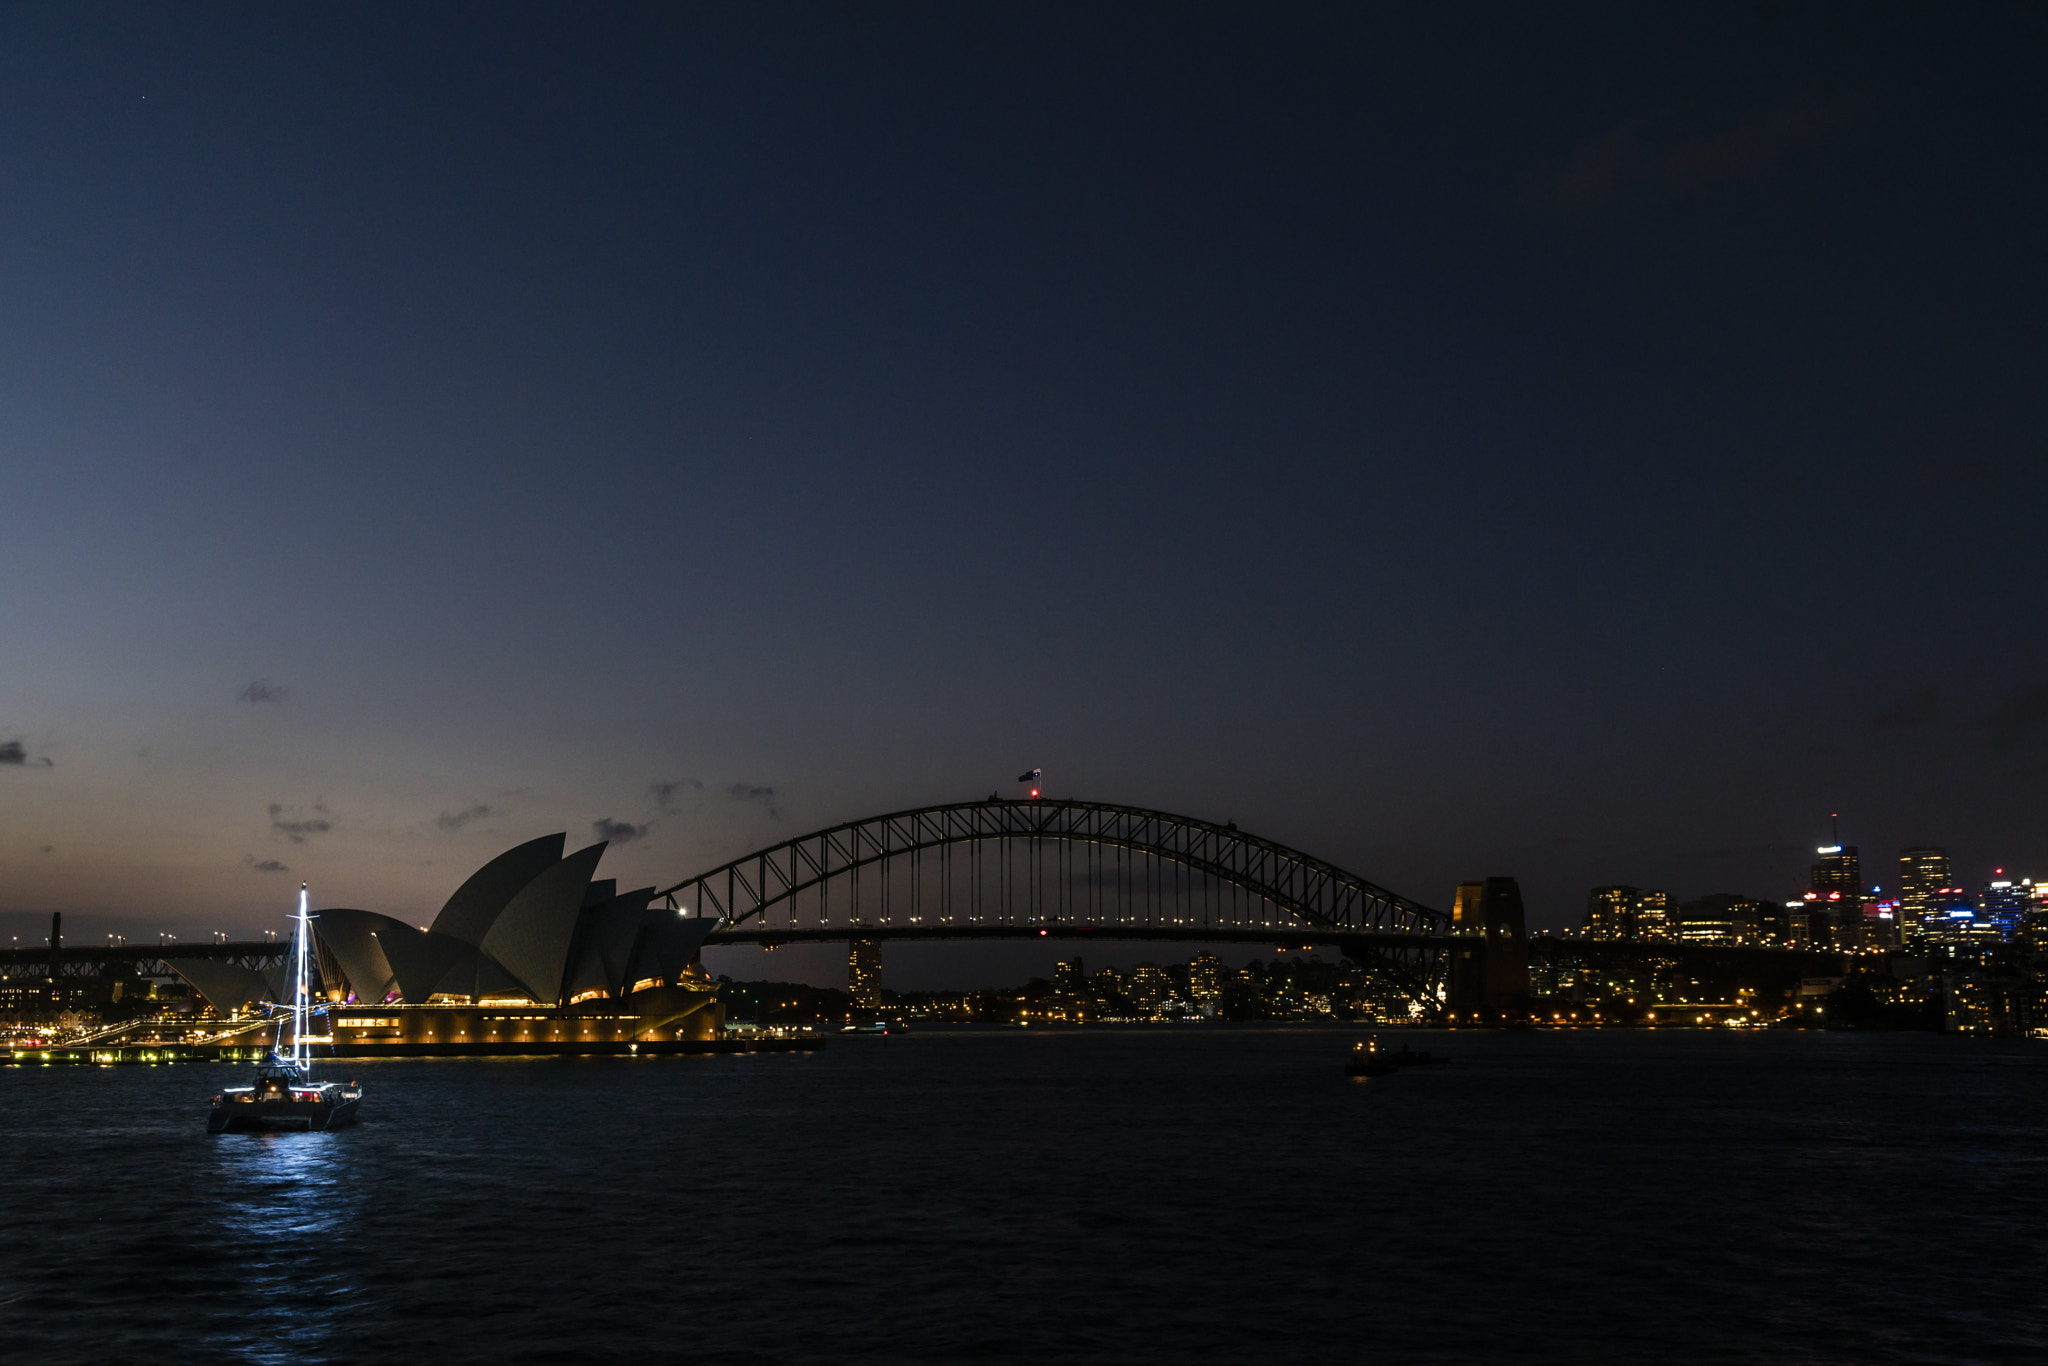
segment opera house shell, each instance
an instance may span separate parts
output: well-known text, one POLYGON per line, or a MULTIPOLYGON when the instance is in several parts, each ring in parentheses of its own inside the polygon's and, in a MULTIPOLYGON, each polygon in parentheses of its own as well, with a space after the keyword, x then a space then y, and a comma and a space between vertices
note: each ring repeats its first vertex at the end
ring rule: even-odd
MULTIPOLYGON (((337 1053, 491 1053, 593 1051, 664 1051, 656 1046, 715 1038, 723 1024, 716 989, 700 968, 699 949, 716 922, 653 905, 653 887, 619 893, 613 881, 593 878, 605 842, 565 855, 566 835, 554 834, 517 846, 491 860, 459 886, 427 929, 363 909, 322 909, 312 921, 319 969, 337 1053)), ((194 982, 218 1007, 221 996, 194 982)))

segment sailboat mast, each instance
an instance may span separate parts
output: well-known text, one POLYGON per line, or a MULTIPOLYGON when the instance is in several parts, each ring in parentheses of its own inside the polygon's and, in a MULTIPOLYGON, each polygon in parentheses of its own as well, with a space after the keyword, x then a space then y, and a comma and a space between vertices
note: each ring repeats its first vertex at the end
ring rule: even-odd
POLYGON ((309 995, 307 939, 308 935, 308 886, 302 882, 295 940, 295 953, 293 1011, 293 1062, 303 1069, 310 1060, 305 1039, 306 1014, 310 1007, 309 995))

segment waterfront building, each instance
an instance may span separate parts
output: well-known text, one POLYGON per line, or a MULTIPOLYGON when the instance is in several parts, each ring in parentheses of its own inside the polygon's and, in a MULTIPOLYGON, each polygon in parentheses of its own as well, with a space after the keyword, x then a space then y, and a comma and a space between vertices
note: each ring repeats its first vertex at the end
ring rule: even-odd
POLYGON ((1154 1012, 1172 989, 1171 978, 1155 963, 1146 962, 1136 965, 1129 978, 1125 991, 1127 998, 1148 1013, 1154 1012))
POLYGON ((881 1004, 879 975, 881 966, 881 943, 876 938, 853 939, 849 946, 849 993, 857 1006, 867 1010, 877 1010, 881 1004))
POLYGON ((1055 964, 1053 984, 1057 991, 1069 993, 1078 992, 1082 988, 1085 978, 1082 959, 1078 955, 1073 959, 1060 961, 1055 964))
POLYGON ((1189 960, 1190 994, 1198 1005, 1211 1008, 1221 998, 1225 967, 1220 957, 1207 953, 1198 953, 1189 960))
MULTIPOLYGON (((428 928, 420 928, 388 915, 351 908, 324 908, 312 918, 312 945, 319 986, 340 1052, 510 1051, 519 1046, 618 1048, 712 1037, 723 1024, 716 987, 703 973, 698 950, 717 920, 655 905, 653 887, 620 893, 613 880, 593 880, 604 842, 564 857, 566 835, 556 834, 522 844, 487 863, 456 890, 428 928)), ((170 963, 221 1015, 246 1004, 280 999, 282 982, 227 962, 195 958, 170 963)))

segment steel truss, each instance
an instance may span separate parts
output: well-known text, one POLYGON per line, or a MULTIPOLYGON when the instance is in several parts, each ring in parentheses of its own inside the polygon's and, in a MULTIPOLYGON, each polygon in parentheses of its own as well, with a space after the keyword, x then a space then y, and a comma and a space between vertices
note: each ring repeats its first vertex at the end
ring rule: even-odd
POLYGON ((1228 825, 1147 809, 1077 800, 992 800, 893 812, 816 831, 745 856, 663 889, 671 907, 723 921, 708 943, 777 942, 805 939, 1019 937, 1017 931, 1063 938, 1161 938, 1185 940, 1335 943, 1355 962, 1386 972, 1433 1011, 1450 917, 1309 855, 1228 825))
POLYGON ((111 977, 176 979, 170 960, 211 959, 262 972, 282 963, 289 944, 266 941, 237 941, 168 945, 62 947, 54 957, 48 947, 0 951, 0 978, 42 977, 66 980, 111 977))

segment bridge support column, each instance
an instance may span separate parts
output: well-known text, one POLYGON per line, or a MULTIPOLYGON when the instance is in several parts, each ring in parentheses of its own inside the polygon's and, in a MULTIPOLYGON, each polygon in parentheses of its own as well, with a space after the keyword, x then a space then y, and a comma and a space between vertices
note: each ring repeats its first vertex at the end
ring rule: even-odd
POLYGON ((1527 937, 1523 905, 1515 878, 1496 877, 1459 885, 1454 904, 1453 923, 1461 933, 1453 940, 1449 1008, 1454 1023, 1502 1024, 1525 1011, 1530 990, 1527 937))

